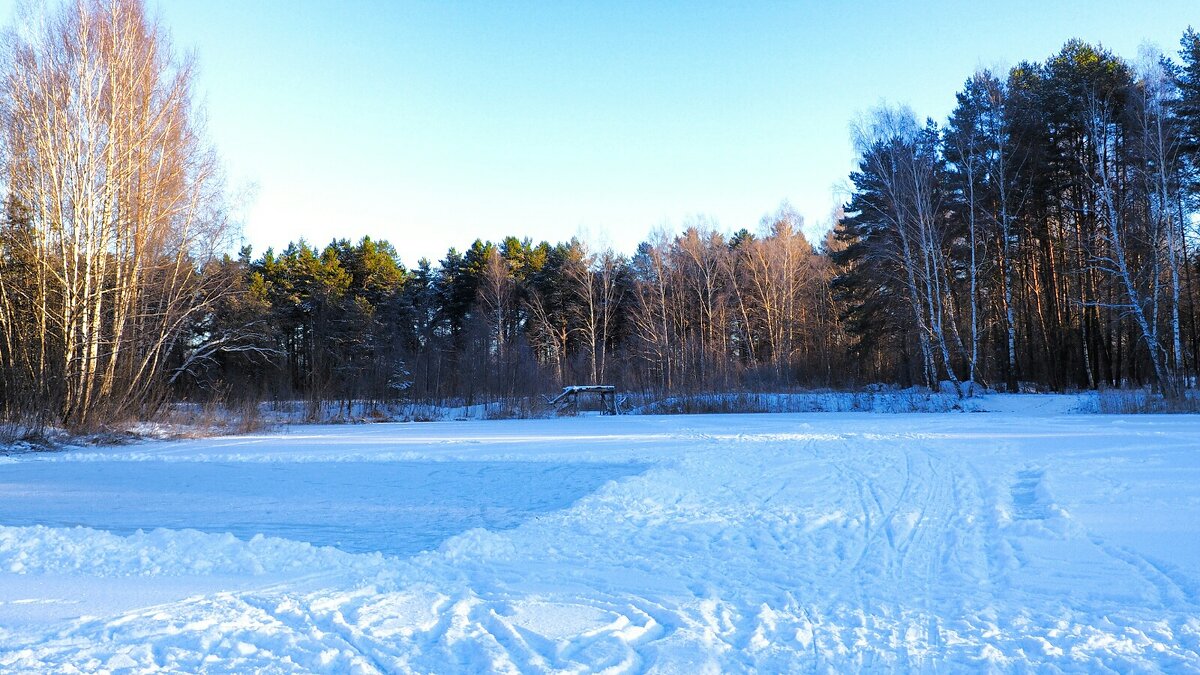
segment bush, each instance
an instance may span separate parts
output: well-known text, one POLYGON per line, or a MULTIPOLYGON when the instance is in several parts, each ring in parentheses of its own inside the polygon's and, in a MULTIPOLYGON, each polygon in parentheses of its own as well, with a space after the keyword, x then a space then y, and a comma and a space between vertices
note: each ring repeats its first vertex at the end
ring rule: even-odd
POLYGON ((870 391, 856 392, 821 391, 790 393, 716 393, 674 396, 659 400, 650 400, 632 409, 638 414, 689 414, 770 413, 853 412, 924 413, 962 410, 962 403, 958 395, 935 393, 923 388, 892 390, 875 388, 870 391))
POLYGON ((1180 398, 1165 397, 1148 389, 1111 389, 1099 392, 1097 399, 1097 412, 1104 414, 1175 414, 1200 413, 1200 390, 1186 390, 1180 398))

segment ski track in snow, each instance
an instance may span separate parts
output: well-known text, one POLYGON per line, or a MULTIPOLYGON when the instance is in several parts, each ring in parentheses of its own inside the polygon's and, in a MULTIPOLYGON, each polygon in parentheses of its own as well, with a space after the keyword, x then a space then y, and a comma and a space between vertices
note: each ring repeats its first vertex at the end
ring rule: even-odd
POLYGON ((226 535, 170 530, 120 535, 82 528, 0 527, 0 671, 361 672, 839 672, 861 670, 957 672, 962 670, 1127 672, 1132 670, 1200 672, 1200 420, 1195 417, 1039 416, 1000 414, 898 415, 838 414, 597 418, 312 428, 288 435, 73 451, 20 462, 151 461, 481 461, 646 463, 645 471, 608 481, 567 508, 535 515, 509 530, 471 529, 444 540, 438 548, 409 557, 350 553, 269 536, 243 540, 226 535), (23 624, 18 620, 34 603, 68 603, 70 584, 164 583, 171 577, 191 582, 216 577, 228 590, 197 582, 192 596, 89 617, 23 624), (19 597, 22 579, 45 581, 36 597, 19 597))

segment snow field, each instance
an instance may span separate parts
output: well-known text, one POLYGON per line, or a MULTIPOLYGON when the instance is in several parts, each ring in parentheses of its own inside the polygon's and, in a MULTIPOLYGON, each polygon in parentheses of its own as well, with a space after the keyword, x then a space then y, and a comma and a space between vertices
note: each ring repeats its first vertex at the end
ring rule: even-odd
MULTIPOLYGON (((566 505, 534 495, 500 530, 474 527, 469 519, 439 525, 440 545, 416 555, 354 553, 304 543, 302 523, 279 522, 251 539, 175 528, 117 534, 86 528, 0 526, 0 670, 352 672, 651 672, 911 670, 1200 671, 1200 421, 1194 417, 1043 415, 1022 402, 1014 413, 909 415, 823 414, 595 418, 308 428, 294 433, 68 452, 0 465, 0 523, 18 510, 10 469, 211 464, 277 469, 286 488, 289 473, 311 480, 302 465, 394 463, 483 467, 506 463, 539 470, 558 489, 571 481, 588 489, 566 505), (588 470, 564 471, 567 466, 626 467, 599 483, 588 470)), ((182 502, 179 519, 212 511, 212 499, 182 502)), ((479 491, 505 490, 504 484, 482 482, 479 491)), ((524 481, 520 491, 538 493, 538 481, 524 481)))

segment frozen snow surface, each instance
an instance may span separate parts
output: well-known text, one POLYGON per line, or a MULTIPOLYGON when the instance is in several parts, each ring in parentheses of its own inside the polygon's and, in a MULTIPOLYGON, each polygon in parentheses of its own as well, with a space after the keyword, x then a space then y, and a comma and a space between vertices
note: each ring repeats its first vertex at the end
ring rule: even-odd
POLYGON ((997 412, 893 415, 861 413, 656 416, 294 427, 283 433, 0 457, 0 672, 549 672, 1142 671, 1200 672, 1200 419, 1195 416, 1097 416, 1073 413, 1070 398, 991 397, 980 407, 997 412))

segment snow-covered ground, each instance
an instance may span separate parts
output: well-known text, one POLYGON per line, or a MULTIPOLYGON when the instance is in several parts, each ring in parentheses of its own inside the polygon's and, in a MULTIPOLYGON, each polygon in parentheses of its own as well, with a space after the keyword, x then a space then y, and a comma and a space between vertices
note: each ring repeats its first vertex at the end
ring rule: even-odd
POLYGON ((855 413, 599 417, 290 428, 286 433, 0 457, 0 672, 95 671, 544 672, 638 672, 1042 669, 1200 671, 1200 418, 1193 416, 1099 416, 1068 414, 1069 400, 1001 396, 983 407, 1004 412, 894 415, 855 413))

